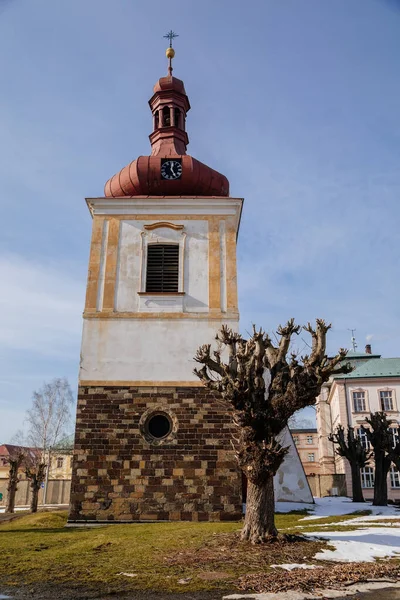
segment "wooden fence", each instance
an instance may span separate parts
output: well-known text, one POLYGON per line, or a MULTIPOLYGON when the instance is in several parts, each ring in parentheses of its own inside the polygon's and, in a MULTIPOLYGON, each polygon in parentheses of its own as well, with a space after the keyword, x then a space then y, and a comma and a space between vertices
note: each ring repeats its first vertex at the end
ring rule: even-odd
MULTIPOLYGON (((69 504, 71 480, 63 479, 49 479, 48 483, 46 504, 69 504)), ((31 496, 30 482, 27 480, 22 480, 18 483, 18 487, 16 495, 16 506, 26 506, 30 504, 31 496)), ((0 502, 0 507, 6 506, 8 491, 7 493, 8 479, 0 479, 0 493, 2 496, 0 502)), ((42 488, 39 492, 39 505, 43 504, 43 495, 44 491, 42 488)))
POLYGON ((318 497, 322 497, 334 495, 335 496, 347 496, 346 483, 346 478, 345 474, 317 474, 315 475, 308 475, 307 477, 313 496, 318 497))

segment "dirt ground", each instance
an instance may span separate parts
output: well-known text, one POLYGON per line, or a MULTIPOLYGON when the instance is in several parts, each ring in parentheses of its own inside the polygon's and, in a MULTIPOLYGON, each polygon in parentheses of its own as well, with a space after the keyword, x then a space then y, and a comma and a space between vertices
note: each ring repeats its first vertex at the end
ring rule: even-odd
POLYGON ((30 587, 17 590, 13 588, 5 588, 0 585, 0 594, 8 595, 13 600, 72 600, 156 600, 221 600, 223 596, 230 594, 226 590, 222 591, 204 592, 197 592, 177 594, 166 594, 161 591, 143 591, 123 593, 115 592, 111 595, 103 594, 99 595, 95 592, 77 588, 73 590, 60 587, 46 585, 33 588, 30 587))
MULTIPOLYGON (((110 595, 98 593, 82 588, 78 588, 73 589, 60 586, 45 585, 41 586, 29 587, 17 589, 3 587, 0 582, 0 600, 2 600, 1 594, 7 595, 11 600, 55 600, 53 599, 62 600, 124 600, 221 600, 230 593, 226 591, 198 592, 174 594, 166 594, 161 591, 139 591, 135 593, 131 592, 126 593, 120 592, 115 592, 110 595)), ((386 588, 385 589, 362 593, 335 599, 338 600, 400 600, 400 589, 386 588)), ((278 593, 275 600, 284 600, 287 593, 278 593)))

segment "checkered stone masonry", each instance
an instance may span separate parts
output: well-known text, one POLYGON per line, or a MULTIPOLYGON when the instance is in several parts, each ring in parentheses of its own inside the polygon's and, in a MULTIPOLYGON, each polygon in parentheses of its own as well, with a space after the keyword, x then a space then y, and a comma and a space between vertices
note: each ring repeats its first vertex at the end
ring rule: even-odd
POLYGON ((106 521, 183 520, 204 521, 237 520, 242 516, 241 479, 231 446, 232 426, 227 412, 211 392, 200 387, 155 388, 115 387, 83 387, 79 388, 74 460, 71 492, 70 521, 106 521), (164 411, 171 420, 172 432, 164 441, 148 442, 142 423, 154 411, 164 411))

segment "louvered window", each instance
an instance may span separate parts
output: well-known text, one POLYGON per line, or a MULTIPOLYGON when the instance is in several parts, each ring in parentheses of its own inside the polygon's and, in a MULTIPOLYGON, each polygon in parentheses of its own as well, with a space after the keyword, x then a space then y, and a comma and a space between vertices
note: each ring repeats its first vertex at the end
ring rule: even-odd
POLYGON ((146 286, 146 292, 155 293, 171 293, 178 292, 179 278, 179 244, 149 244, 147 250, 147 263, 146 286))

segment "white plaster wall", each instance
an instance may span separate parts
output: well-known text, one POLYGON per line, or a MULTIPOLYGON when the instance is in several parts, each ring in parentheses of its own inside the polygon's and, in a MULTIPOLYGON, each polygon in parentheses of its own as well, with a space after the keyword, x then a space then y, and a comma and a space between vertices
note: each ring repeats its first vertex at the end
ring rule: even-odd
POLYGON ((121 312, 135 312, 138 310, 139 302, 138 292, 140 288, 141 260, 141 250, 142 242, 140 233, 143 229, 143 222, 133 220, 121 221, 118 253, 115 295, 115 310, 121 312))
POLYGON ((331 407, 328 401, 329 391, 327 387, 323 387, 320 395, 317 400, 316 407, 316 417, 318 436, 319 459, 320 463, 319 468, 315 473, 326 474, 334 473, 335 457, 334 445, 328 438, 332 431, 331 407))
POLYGON ((337 427, 340 423, 345 424, 347 419, 346 415, 340 415, 339 394, 338 387, 336 387, 331 396, 330 404, 331 408, 332 430, 335 431, 337 427))
POLYGON ((185 227, 185 231, 187 234, 186 241, 184 265, 184 310, 187 312, 208 312, 209 292, 208 228, 208 221, 193 221, 181 222, 185 227))
POLYGON ((274 479, 275 501, 281 501, 306 502, 313 502, 313 497, 301 462, 295 445, 293 441, 292 436, 287 426, 278 437, 281 445, 285 447, 289 446, 289 451, 284 460, 274 479))
MULTIPOLYGON (((208 252, 208 221, 202 220, 174 221, 174 224, 183 225, 186 235, 184 257, 184 287, 183 308, 185 312, 208 312, 208 279, 209 275, 208 252)), ((149 221, 129 220, 121 221, 120 237, 118 253, 115 304, 117 312, 137 312, 139 308, 140 275, 142 266, 142 239, 141 232, 145 231, 144 226, 149 221)), ((176 243, 181 234, 169 229, 162 228, 147 236, 162 234, 162 241, 168 241, 168 236, 176 243)))
POLYGON ((370 381, 362 381, 346 382, 347 394, 347 400, 353 426, 357 426, 365 420, 365 416, 369 416, 369 412, 374 412, 381 411, 379 390, 392 390, 392 395, 394 411, 387 411, 388 418, 400 422, 399 402, 400 400, 400 382, 382 379, 380 380, 375 379, 370 381), (366 399, 366 413, 354 413, 353 398, 352 391, 364 391, 366 399))
POLYGON ((226 321, 198 319, 194 318, 185 319, 128 319, 84 319, 81 359, 80 380, 123 381, 199 381, 192 371, 196 364, 192 359, 200 345, 213 342, 216 332, 225 321, 233 329, 238 330, 238 319, 226 321))

